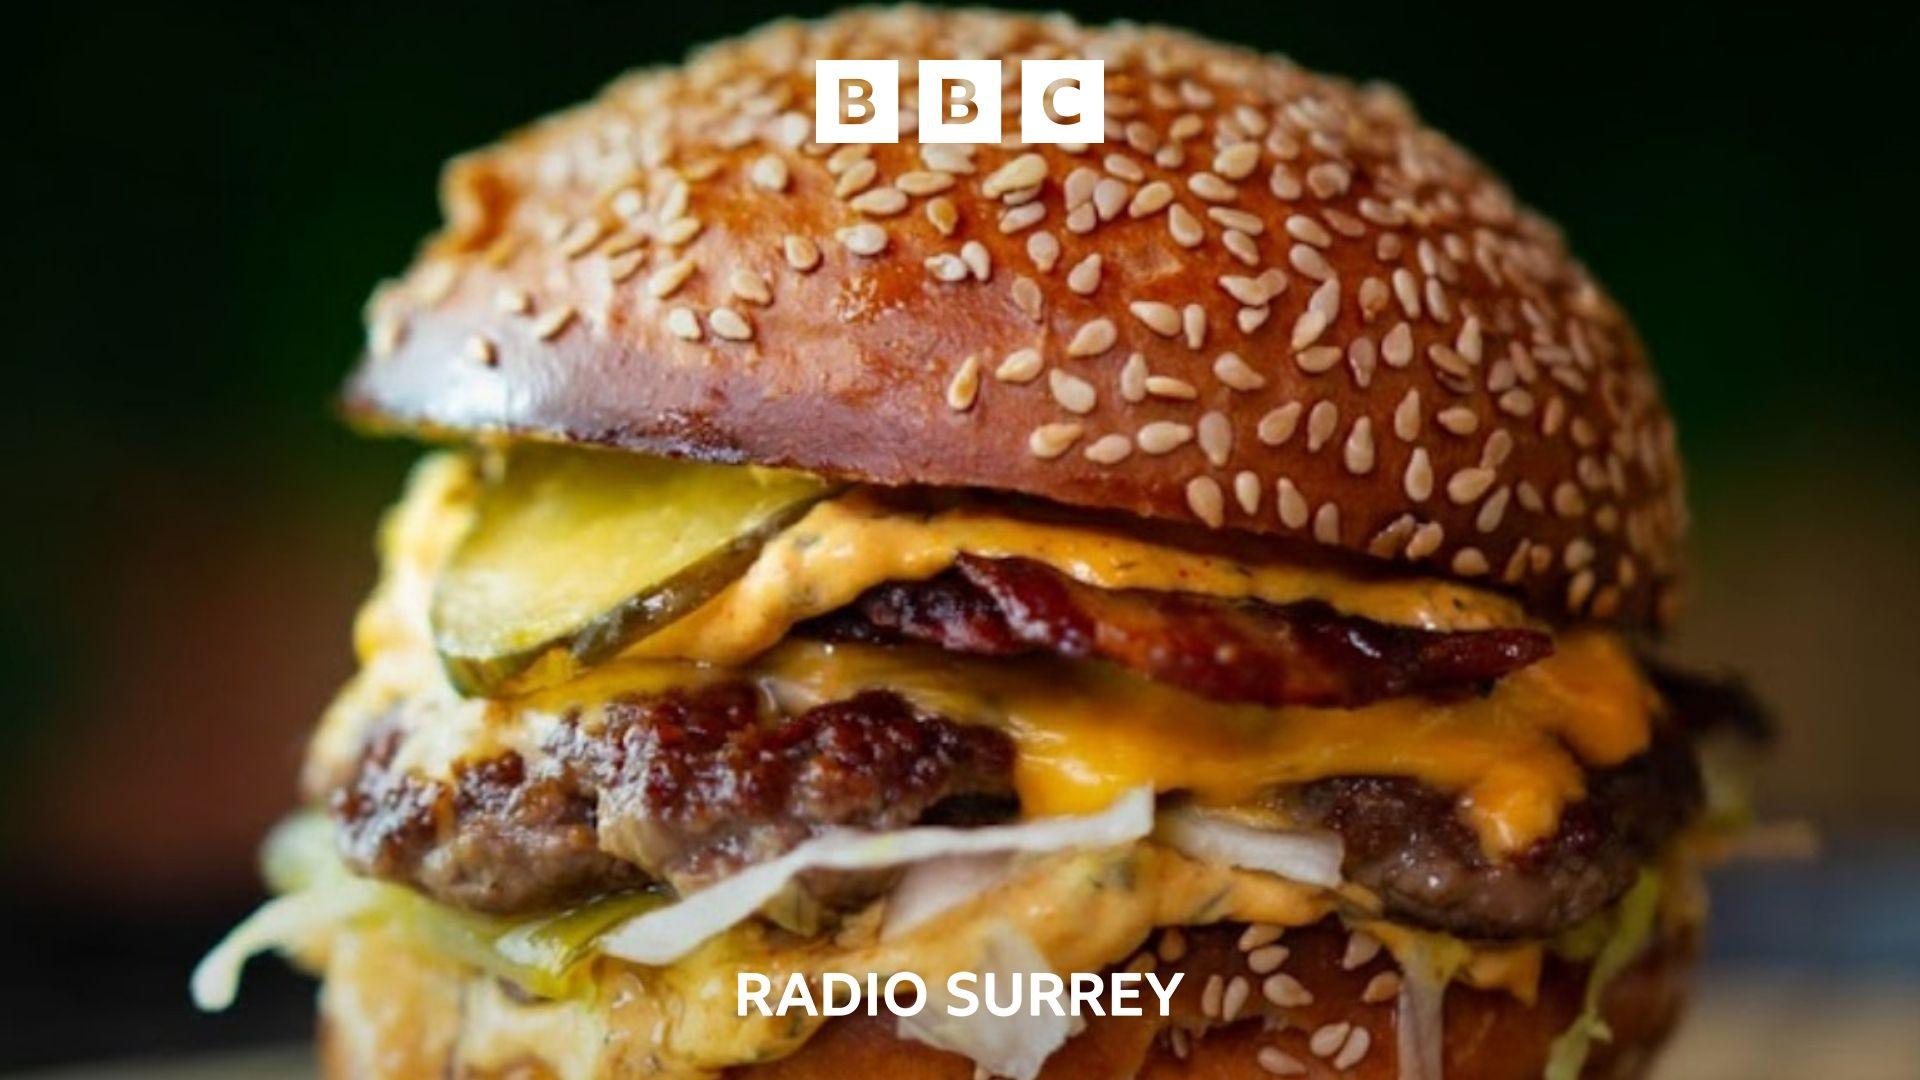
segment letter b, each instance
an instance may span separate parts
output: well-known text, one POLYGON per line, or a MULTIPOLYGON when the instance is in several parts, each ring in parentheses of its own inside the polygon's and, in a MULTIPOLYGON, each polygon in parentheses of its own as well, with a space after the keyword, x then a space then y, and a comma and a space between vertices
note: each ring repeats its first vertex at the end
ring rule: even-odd
POLYGON ((899 140, 899 62, 895 60, 818 60, 815 71, 815 141, 824 144, 863 143, 893 143, 899 140))
POLYGON ((996 60, 921 60, 918 65, 918 139, 924 143, 998 143, 1001 138, 1001 63, 996 60))

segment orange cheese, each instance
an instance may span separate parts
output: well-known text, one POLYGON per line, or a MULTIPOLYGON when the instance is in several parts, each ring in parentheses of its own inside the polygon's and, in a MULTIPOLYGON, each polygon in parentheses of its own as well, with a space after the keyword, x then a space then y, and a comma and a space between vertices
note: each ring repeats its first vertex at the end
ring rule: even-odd
POLYGON ((424 772, 503 745, 528 753, 559 715, 625 695, 721 677, 750 678, 795 707, 880 687, 894 689, 932 711, 1005 729, 1017 746, 1016 781, 1027 813, 1089 812, 1142 782, 1222 804, 1244 801, 1270 785, 1343 775, 1405 775, 1463 795, 1469 817, 1490 851, 1513 851, 1552 832, 1564 804, 1582 795, 1582 765, 1615 765, 1645 747, 1650 736, 1650 694, 1621 640, 1597 628, 1559 635, 1554 656, 1502 679, 1488 695, 1447 702, 1407 697, 1353 709, 1273 708, 1216 703, 1108 666, 1044 658, 980 660, 920 649, 881 649, 782 641, 793 622, 841 606, 875 583, 935 575, 961 553, 1034 558, 1097 587, 1170 590, 1278 602, 1320 598, 1343 610, 1399 623, 1452 629, 1524 623, 1524 614, 1506 597, 1444 580, 1376 580, 1280 563, 1253 564, 1167 547, 1093 528, 1012 518, 968 507, 926 515, 895 511, 857 492, 822 504, 767 545, 747 573, 692 614, 613 661, 557 679, 545 671, 539 691, 483 703, 454 696, 431 659, 425 599, 472 495, 469 474, 446 462, 424 468, 386 531, 386 575, 359 624, 364 670, 323 726, 315 756, 340 760, 376 707, 413 699, 423 718, 404 760, 424 772))

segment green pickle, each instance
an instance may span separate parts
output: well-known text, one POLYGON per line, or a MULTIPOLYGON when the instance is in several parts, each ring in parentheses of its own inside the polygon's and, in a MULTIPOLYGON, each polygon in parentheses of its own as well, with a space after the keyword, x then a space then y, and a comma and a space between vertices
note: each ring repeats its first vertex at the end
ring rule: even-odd
POLYGON ((504 451, 483 483, 472 526, 443 570, 432 600, 434 645, 454 685, 464 694, 485 696, 514 688, 513 680, 548 653, 562 649, 577 666, 602 660, 694 610, 748 569, 763 544, 832 490, 825 480, 802 473, 757 467, 697 463, 602 450, 524 444, 504 451))

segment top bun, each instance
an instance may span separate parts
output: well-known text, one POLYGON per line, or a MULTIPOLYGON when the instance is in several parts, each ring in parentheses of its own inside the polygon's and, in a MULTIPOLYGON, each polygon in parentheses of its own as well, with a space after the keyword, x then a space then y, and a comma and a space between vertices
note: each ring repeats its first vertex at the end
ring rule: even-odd
POLYGON ((1651 623, 1669 608, 1684 514, 1672 425, 1632 327, 1545 220, 1517 204, 1500 180, 1416 116, 1394 90, 1320 77, 1281 60, 1154 27, 1084 27, 1064 18, 903 8, 778 23, 699 52, 683 67, 630 74, 592 101, 451 162, 441 185, 447 223, 401 280, 381 288, 369 305, 369 352, 345 391, 349 414, 376 425, 437 434, 498 434, 613 445, 645 452, 782 465, 876 483, 974 487, 1308 542, 1512 588, 1547 616, 1651 623), (978 148, 917 142, 912 61, 955 57, 1005 60, 1005 142, 978 148), (1102 58, 1106 62, 1106 141, 1096 146, 1018 144, 1018 58, 1102 58), (811 143, 814 59, 902 59, 900 143, 827 146, 811 143))

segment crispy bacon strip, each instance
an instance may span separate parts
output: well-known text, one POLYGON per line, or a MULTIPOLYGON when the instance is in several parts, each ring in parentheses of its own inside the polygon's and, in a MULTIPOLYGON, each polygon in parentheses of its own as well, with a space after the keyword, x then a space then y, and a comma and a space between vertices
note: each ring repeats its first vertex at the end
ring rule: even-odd
POLYGON ((1107 660, 1211 699, 1262 704, 1349 707, 1406 694, 1440 695, 1471 691, 1551 653, 1550 635, 1530 629, 1442 632, 1395 626, 1339 613, 1320 601, 1273 605, 1253 601, 1231 602, 1185 594, 1105 590, 1079 583, 1037 562, 962 556, 953 570, 922 583, 889 583, 869 591, 847 609, 810 624, 806 631, 839 640, 927 642, 951 651, 992 656, 1047 651, 1069 658, 1107 660))

